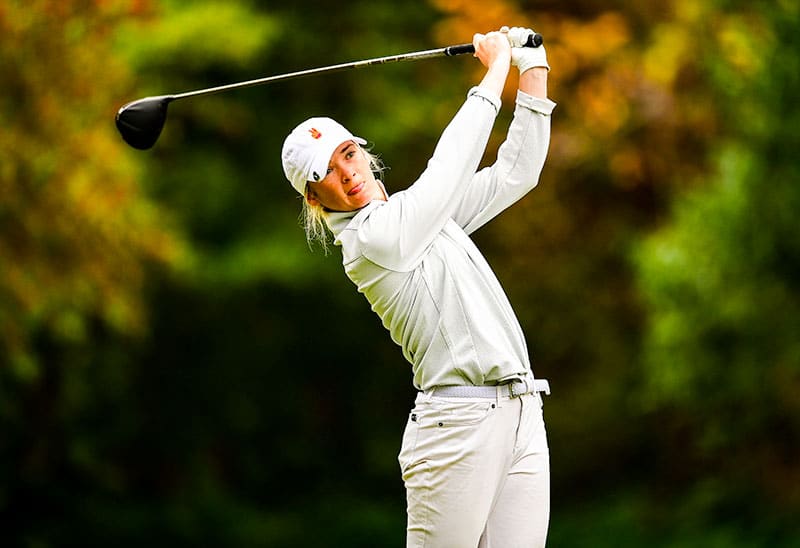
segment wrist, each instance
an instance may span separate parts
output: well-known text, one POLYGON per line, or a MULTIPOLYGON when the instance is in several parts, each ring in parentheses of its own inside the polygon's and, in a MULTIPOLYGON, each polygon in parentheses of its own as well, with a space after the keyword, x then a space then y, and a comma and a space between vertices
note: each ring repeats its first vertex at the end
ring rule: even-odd
POLYGON ((548 76, 549 71, 549 67, 541 67, 537 66, 535 67, 531 67, 521 72, 521 76, 525 76, 527 78, 543 79, 546 80, 548 76))
POLYGON ((479 85, 483 88, 489 90, 497 95, 502 95, 510 68, 510 63, 495 62, 490 65, 484 77, 479 85))
POLYGON ((519 80, 519 89, 524 92, 532 96, 547 99, 547 91, 548 69, 544 67, 533 67, 521 73, 519 80))

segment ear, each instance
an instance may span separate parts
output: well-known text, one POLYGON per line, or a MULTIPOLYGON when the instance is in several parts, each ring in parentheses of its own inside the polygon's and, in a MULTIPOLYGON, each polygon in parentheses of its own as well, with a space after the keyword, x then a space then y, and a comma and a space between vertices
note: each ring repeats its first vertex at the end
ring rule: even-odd
POLYGON ((306 187, 306 193, 305 198, 308 204, 312 206, 316 206, 321 205, 316 192, 309 184, 306 187))

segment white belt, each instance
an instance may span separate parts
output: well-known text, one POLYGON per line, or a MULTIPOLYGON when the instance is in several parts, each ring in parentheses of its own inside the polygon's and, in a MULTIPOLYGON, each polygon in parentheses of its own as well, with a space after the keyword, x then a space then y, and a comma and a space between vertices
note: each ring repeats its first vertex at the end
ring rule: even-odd
POLYGON ((531 393, 542 392, 546 395, 550 394, 549 382, 545 379, 536 379, 525 378, 514 380, 504 384, 493 386, 443 386, 434 388, 430 391, 434 396, 473 398, 488 398, 505 397, 514 398, 531 393))

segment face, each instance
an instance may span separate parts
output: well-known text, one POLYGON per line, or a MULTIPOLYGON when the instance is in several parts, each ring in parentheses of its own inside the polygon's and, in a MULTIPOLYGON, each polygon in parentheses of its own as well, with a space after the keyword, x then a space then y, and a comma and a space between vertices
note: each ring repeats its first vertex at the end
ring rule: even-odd
POLYGON ((314 205, 320 204, 328 210, 342 212, 353 211, 363 207, 374 199, 387 200, 383 189, 374 176, 365 153, 354 141, 346 141, 337 147, 330 160, 326 176, 319 182, 309 182, 307 186, 306 197, 309 204, 314 205))

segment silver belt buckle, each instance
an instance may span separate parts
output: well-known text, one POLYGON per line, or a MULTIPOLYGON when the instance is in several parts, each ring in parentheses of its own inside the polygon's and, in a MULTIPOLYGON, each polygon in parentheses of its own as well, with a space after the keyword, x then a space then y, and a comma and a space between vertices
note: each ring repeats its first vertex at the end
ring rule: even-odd
POLYGON ((530 391, 529 386, 527 380, 523 379, 517 379, 508 383, 509 393, 509 397, 512 399, 519 397, 526 394, 530 391), (518 384, 520 384, 524 387, 520 389, 522 391, 516 391, 514 387, 518 384))

